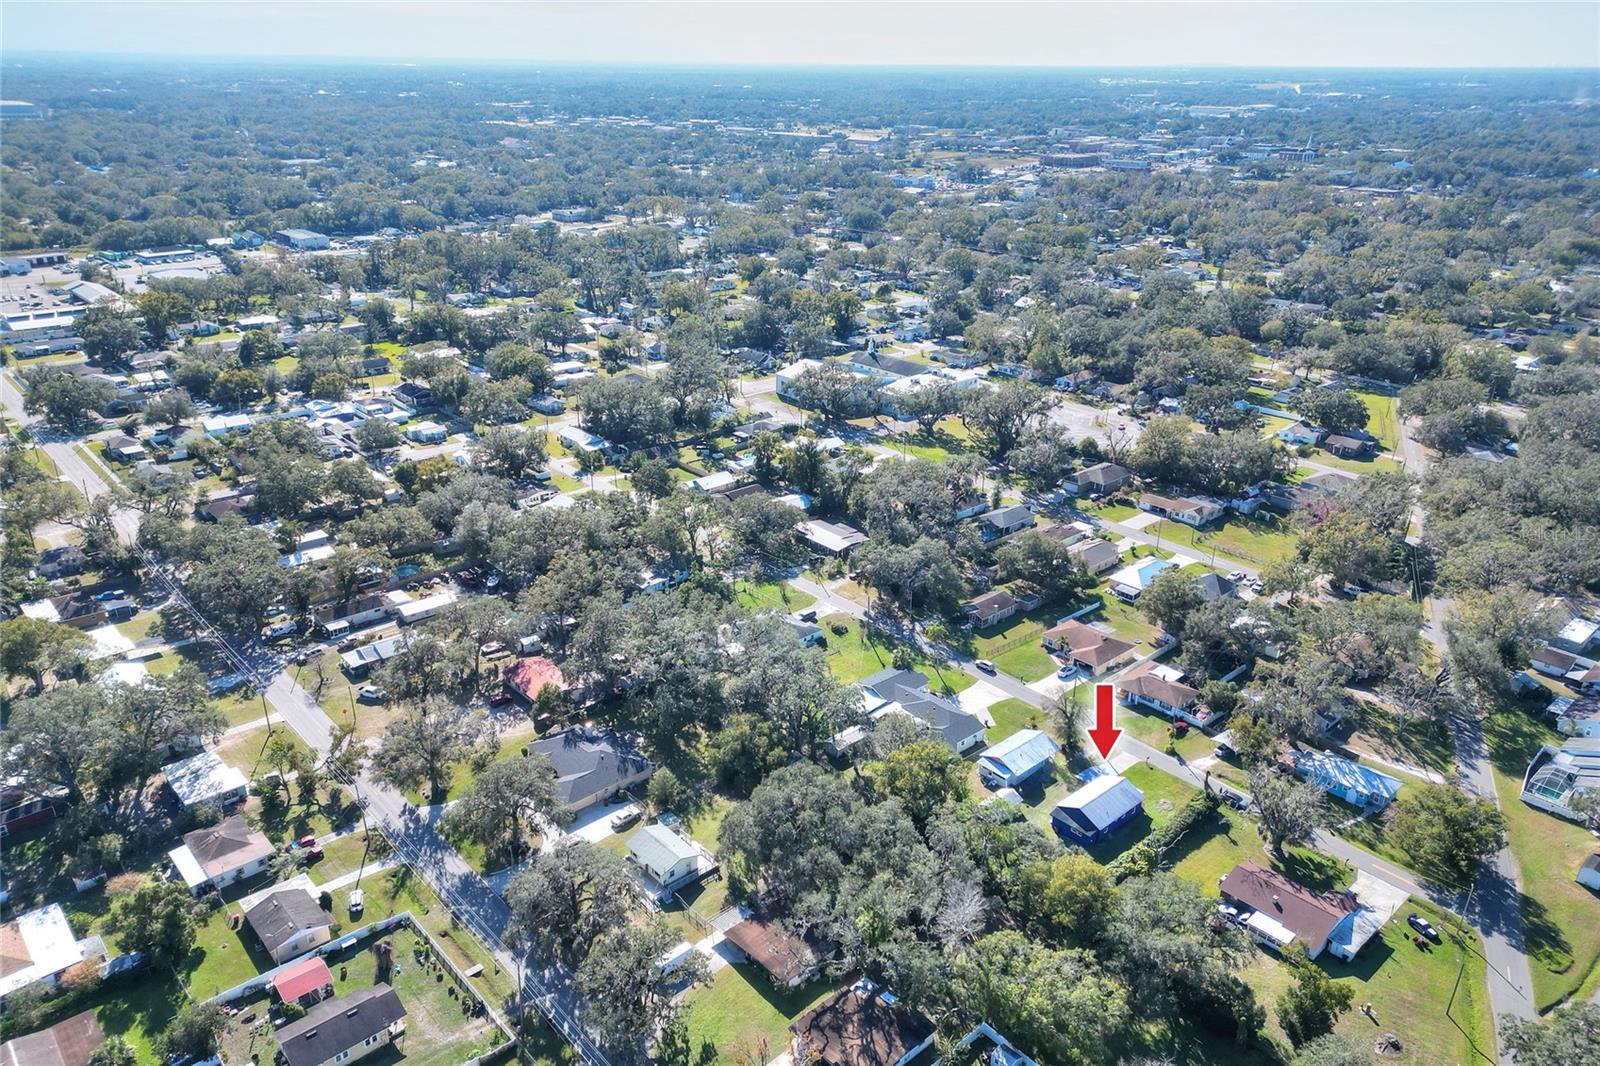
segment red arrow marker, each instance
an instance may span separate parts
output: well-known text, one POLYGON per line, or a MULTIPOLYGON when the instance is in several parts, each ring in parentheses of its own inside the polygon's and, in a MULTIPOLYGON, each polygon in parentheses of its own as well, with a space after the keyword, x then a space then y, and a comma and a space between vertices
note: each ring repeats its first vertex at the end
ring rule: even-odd
POLYGON ((1096 706, 1096 719, 1095 726, 1087 732, 1103 759, 1108 758, 1123 731, 1113 725, 1113 686, 1109 684, 1096 684, 1095 688, 1096 706))

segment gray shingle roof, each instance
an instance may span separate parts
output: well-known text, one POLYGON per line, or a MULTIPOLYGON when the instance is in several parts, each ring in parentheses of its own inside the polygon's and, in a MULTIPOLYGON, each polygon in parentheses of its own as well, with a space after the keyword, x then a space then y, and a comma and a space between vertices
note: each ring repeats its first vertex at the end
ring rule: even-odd
POLYGON ((386 985, 375 985, 347 995, 323 1000, 309 1009, 304 1017, 280 1030, 277 1035, 279 1046, 289 1066, 318 1066, 405 1017, 406 1011, 397 994, 386 985))

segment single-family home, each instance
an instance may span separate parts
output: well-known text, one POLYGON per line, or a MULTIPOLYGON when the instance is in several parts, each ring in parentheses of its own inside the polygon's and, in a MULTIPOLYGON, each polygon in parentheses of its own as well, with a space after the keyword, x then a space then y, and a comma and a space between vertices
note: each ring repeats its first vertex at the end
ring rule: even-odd
POLYGON ((1118 678, 1115 683, 1122 701, 1128 705, 1146 707, 1174 720, 1182 720, 1196 726, 1205 727, 1222 718, 1200 701, 1200 691, 1183 683, 1184 672, 1176 667, 1162 664, 1150 659, 1138 664, 1118 678))
POLYGON ((363 677, 375 666, 393 657, 409 644, 411 637, 408 633, 399 633, 355 648, 340 655, 340 668, 352 677, 363 677))
POLYGON ((331 939, 332 916, 323 909, 305 885, 279 886, 245 909, 245 919, 268 953, 276 962, 283 963, 300 956, 331 939))
POLYGON ((1335 434, 1327 437, 1323 443, 1324 447, 1335 456, 1348 459, 1363 458, 1368 455, 1372 448, 1372 442, 1367 440, 1344 434, 1335 434))
POLYGON ((184 808, 191 809, 202 804, 211 804, 222 807, 246 800, 249 782, 241 771, 227 764, 213 752, 203 751, 197 754, 166 765, 161 769, 166 781, 184 808))
POLYGON ((1098 575, 1114 568, 1121 562, 1121 554, 1115 545, 1110 541, 1097 538, 1089 538, 1070 545, 1067 552, 1082 565, 1091 574, 1098 575))
POLYGON ((354 629, 378 623, 389 616, 389 603, 384 597, 376 593, 358 596, 341 603, 335 602, 315 608, 313 612, 315 623, 325 631, 330 638, 342 637, 354 629))
POLYGON ((819 975, 819 961, 815 953, 803 939, 787 932, 775 922, 756 918, 745 911, 740 912, 746 916, 724 932, 724 936, 751 961, 766 971, 772 981, 780 987, 795 987, 819 975))
POLYGON ((846 524, 813 519, 798 523, 795 530, 800 539, 822 554, 840 556, 848 554, 853 548, 866 541, 866 534, 846 524))
POLYGON ((698 477, 686 482, 686 487, 691 490, 711 494, 721 493, 736 487, 740 482, 740 478, 731 471, 724 470, 714 472, 698 477))
POLYGON ((274 995, 281 1003, 296 1003, 306 1007, 334 995, 333 978, 328 966, 321 956, 313 956, 294 965, 278 970, 272 978, 271 987, 274 995))
POLYGON ((1545 744, 1532 760, 1525 774, 1521 797, 1525 803, 1572 820, 1581 820, 1571 806, 1574 799, 1583 792, 1600 789, 1600 737, 1574 737, 1563 740, 1559 745, 1545 744))
POLYGON ((1080 494, 1103 495, 1120 489, 1131 480, 1131 471, 1119 464, 1108 462, 1101 462, 1088 467, 1074 475, 1072 479, 1080 494))
POLYGON ((332 1066, 355 1061, 390 1044, 404 1033, 405 1008, 396 992, 386 984, 375 984, 345 995, 325 999, 309 1008, 303 1017, 277 1030, 276 1039, 286 1066, 332 1066))
POLYGON ((1236 587, 1234 582, 1223 576, 1212 572, 1206 572, 1195 579, 1194 584, 1200 594, 1202 600, 1208 603, 1221 598, 1236 595, 1236 587))
POLYGON ((1085 783, 1061 800, 1051 812, 1052 828, 1065 839, 1085 848, 1108 838, 1142 814, 1144 795, 1131 781, 1112 772, 1096 773, 1092 775, 1085 783))
POLYGON ((1048 734, 1036 729, 1022 729, 988 747, 978 760, 979 775, 987 787, 994 789, 1005 787, 1016 788, 1052 764, 1061 748, 1048 734))
POLYGON ((1582 655, 1589 651, 1600 639, 1600 623, 1573 611, 1563 624, 1559 632, 1551 638, 1549 644, 1577 655, 1582 655))
POLYGON ((650 889, 668 895, 702 875, 702 849, 692 841, 668 826, 657 823, 643 827, 627 839, 628 858, 644 876, 650 889))
POLYGON ((1008 593, 1002 590, 994 590, 968 600, 963 605, 963 613, 979 628, 986 628, 1012 617, 1018 609, 1018 601, 1008 593))
POLYGON ((1297 421, 1277 431, 1276 436, 1278 440, 1290 445, 1315 445, 1321 443, 1326 436, 1326 431, 1303 421, 1297 421))
POLYGON ((1127 602, 1134 602, 1156 577, 1164 571, 1174 568, 1177 564, 1168 559, 1152 556, 1137 560, 1110 575, 1108 579, 1109 588, 1112 593, 1127 602))
POLYGON ((636 580, 636 588, 642 593, 650 593, 666 591, 688 580, 691 575, 688 556, 664 561, 641 568, 636 580))
MULTIPOLYGON (((961 709, 959 701, 929 692, 927 676, 917 671, 897 669, 891 666, 857 682, 862 695, 864 713, 869 720, 876 721, 890 714, 904 714, 932 729, 956 752, 963 753, 981 744, 985 735, 985 726, 981 720, 961 709)), ((832 747, 836 754, 849 747, 859 737, 848 730, 833 740, 832 747)))
POLYGON ((118 435, 106 440, 104 447, 105 453, 108 458, 120 462, 137 462, 147 457, 148 453, 142 444, 133 438, 123 435, 118 435))
POLYGON ((48 580, 75 575, 82 572, 87 567, 87 557, 82 549, 75 545, 65 545, 45 549, 39 555, 35 570, 39 577, 48 580))
POLYGON ((88 1066, 96 1050, 107 1040, 93 1009, 85 1010, 47 1028, 11 1039, 0 1045, 0 1066, 88 1066))
POLYGON ((439 423, 429 420, 425 420, 408 425, 404 431, 407 439, 417 444, 430 444, 444 442, 449 436, 447 427, 439 423))
POLYGON ((1024 504, 1016 504, 987 512, 978 519, 981 538, 987 542, 995 541, 1033 526, 1034 518, 1032 510, 1024 504))
POLYGON ((16 991, 38 984, 47 989, 56 987, 63 972, 82 962, 91 949, 91 941, 80 941, 74 934, 69 920, 60 904, 52 903, 20 915, 0 927, 0 1002, 16 991))
POLYGON ((820 1066, 905 1066, 933 1044, 936 1030, 932 1021, 923 1013, 900 1002, 896 996, 864 977, 848 987, 835 992, 791 1023, 791 1056, 796 1063, 814 1063, 820 1066))
POLYGON ((184 835, 180 846, 168 853, 175 870, 194 894, 223 887, 266 871, 276 849, 264 834, 250 827, 243 815, 234 815, 212 826, 198 829, 184 835))
POLYGON ((1039 526, 1034 532, 1069 547, 1078 544, 1093 536, 1096 527, 1081 521, 1054 522, 1039 526))
POLYGON ((1600 696, 1585 695, 1577 697, 1557 697, 1548 708, 1554 712, 1556 729, 1565 736, 1582 737, 1600 737, 1600 696))
POLYGON ((567 691, 569 686, 559 666, 550 659, 543 656, 522 657, 506 668, 503 675, 506 687, 531 703, 545 687, 551 687, 561 691, 567 691))
POLYGON ((1171 519, 1195 528, 1200 528, 1223 514, 1226 508, 1216 501, 1192 497, 1174 498, 1152 493, 1144 493, 1139 496, 1138 505, 1141 510, 1171 519))
POLYGON ((1530 659, 1530 665, 1536 670, 1549 676, 1563 678, 1579 664, 1578 656, 1548 644, 1533 653, 1530 659))
POLYGON ((1043 632, 1041 639, 1044 647, 1052 654, 1063 659, 1087 676, 1098 676, 1132 659, 1136 653, 1136 645, 1073 619, 1069 619, 1043 632))
POLYGON ((1381 927, 1386 916, 1362 905, 1352 893, 1318 893, 1253 860, 1239 864, 1218 880, 1224 913, 1267 947, 1277 951, 1298 940, 1313 960, 1326 951, 1340 959, 1351 960, 1381 927))
POLYGON ((526 749, 529 755, 541 754, 548 758, 557 777, 557 797, 564 807, 577 811, 607 800, 624 790, 647 781, 654 767, 632 744, 614 732, 586 729, 571 729, 548 735, 529 744, 526 749))
POLYGON ((1395 798, 1402 784, 1398 779, 1339 755, 1328 752, 1308 751, 1290 751, 1284 757, 1285 763, 1299 776, 1332 796, 1354 806, 1366 809, 1381 810, 1395 798))

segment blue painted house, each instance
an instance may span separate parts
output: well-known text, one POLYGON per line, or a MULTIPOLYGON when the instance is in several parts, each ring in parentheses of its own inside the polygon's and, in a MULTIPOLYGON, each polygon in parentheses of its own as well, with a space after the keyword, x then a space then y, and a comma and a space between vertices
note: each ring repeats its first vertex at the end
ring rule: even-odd
POLYGON ((1051 816, 1052 828, 1065 839, 1081 846, 1090 846, 1108 838, 1141 814, 1144 796, 1141 790, 1126 778, 1110 773, 1098 773, 1056 805, 1051 816))

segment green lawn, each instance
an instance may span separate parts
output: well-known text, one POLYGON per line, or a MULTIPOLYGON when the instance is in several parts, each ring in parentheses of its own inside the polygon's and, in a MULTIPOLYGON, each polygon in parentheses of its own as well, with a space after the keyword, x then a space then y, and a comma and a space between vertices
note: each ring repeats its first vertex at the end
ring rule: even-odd
POLYGON ((1593 893, 1574 881, 1578 866, 1597 849, 1596 839, 1580 826, 1524 804, 1520 798, 1522 775, 1540 743, 1556 741, 1557 735, 1518 708, 1502 708, 1488 719, 1485 730, 1493 765, 1494 780, 1522 884, 1521 906, 1528 944, 1536 1005, 1542 1010, 1581 990, 1586 997, 1600 981, 1600 904, 1593 893))
POLYGON ((988 710, 995 724, 986 731, 986 741, 991 744, 1003 739, 1024 728, 1049 728, 1048 718, 1042 710, 1020 699, 1008 698, 993 704, 988 710))
POLYGON ((788 1048, 788 1024, 833 990, 824 982, 812 982, 795 989, 776 989, 762 969, 751 964, 730 965, 719 971, 710 983, 693 991, 686 999, 684 1016, 693 1049, 697 1052, 705 1044, 711 1045, 715 1054, 708 1058, 695 1057, 696 1063, 705 1066, 712 1063, 728 1066, 736 1063, 765 1061, 788 1048))
MULTIPOLYGON (((1258 565, 1265 565, 1293 555, 1297 539, 1285 521, 1272 516, 1231 516, 1202 530, 1197 530, 1181 523, 1166 521, 1159 522, 1159 536, 1163 545, 1182 546, 1204 559, 1208 559, 1214 548, 1219 559, 1234 559, 1258 565)), ((1155 536, 1155 526, 1146 528, 1145 532, 1155 536)))
POLYGON ((1338 457, 1322 448, 1315 448, 1307 458, 1320 465, 1351 473, 1360 474, 1397 471, 1403 468, 1402 464, 1385 454, 1378 454, 1371 458, 1361 460, 1338 457))
POLYGON ((746 578, 734 582, 736 599, 742 606, 752 611, 771 609, 789 613, 803 610, 815 603, 815 598, 802 590, 791 587, 785 582, 761 578, 746 578))
POLYGON ((1090 855, 1103 864, 1108 864, 1129 848, 1143 840, 1148 834, 1166 823, 1198 790, 1162 771, 1141 763, 1128 768, 1123 775, 1144 793, 1143 813, 1118 831, 1114 836, 1087 849, 1090 855))
POLYGON ((1368 411, 1366 430, 1379 441, 1383 450, 1392 451, 1397 447, 1399 434, 1398 397, 1379 393, 1352 391, 1352 395, 1356 396, 1366 404, 1368 411))
POLYGON ((115 624, 116 630, 135 644, 148 638, 160 638, 162 634, 162 618, 158 611, 142 611, 131 619, 115 624))
POLYGON ((1251 859, 1271 865, 1303 884, 1318 889, 1330 890, 1346 888, 1354 879, 1354 869, 1336 859, 1304 847, 1289 847, 1287 858, 1279 860, 1268 854, 1257 832, 1255 823, 1245 816, 1222 810, 1212 822, 1196 829, 1172 847, 1164 857, 1164 865, 1174 873, 1213 894, 1217 892, 1218 880, 1241 862, 1251 859))
MULTIPOLYGON (((842 681, 854 682, 893 665, 893 655, 896 646, 908 647, 872 627, 863 627, 859 621, 843 614, 834 614, 818 619, 825 633, 827 655, 832 672, 842 681)), ((931 689, 958 692, 970 687, 976 679, 954 667, 939 668, 919 652, 914 655, 914 668, 928 676, 931 689)))

